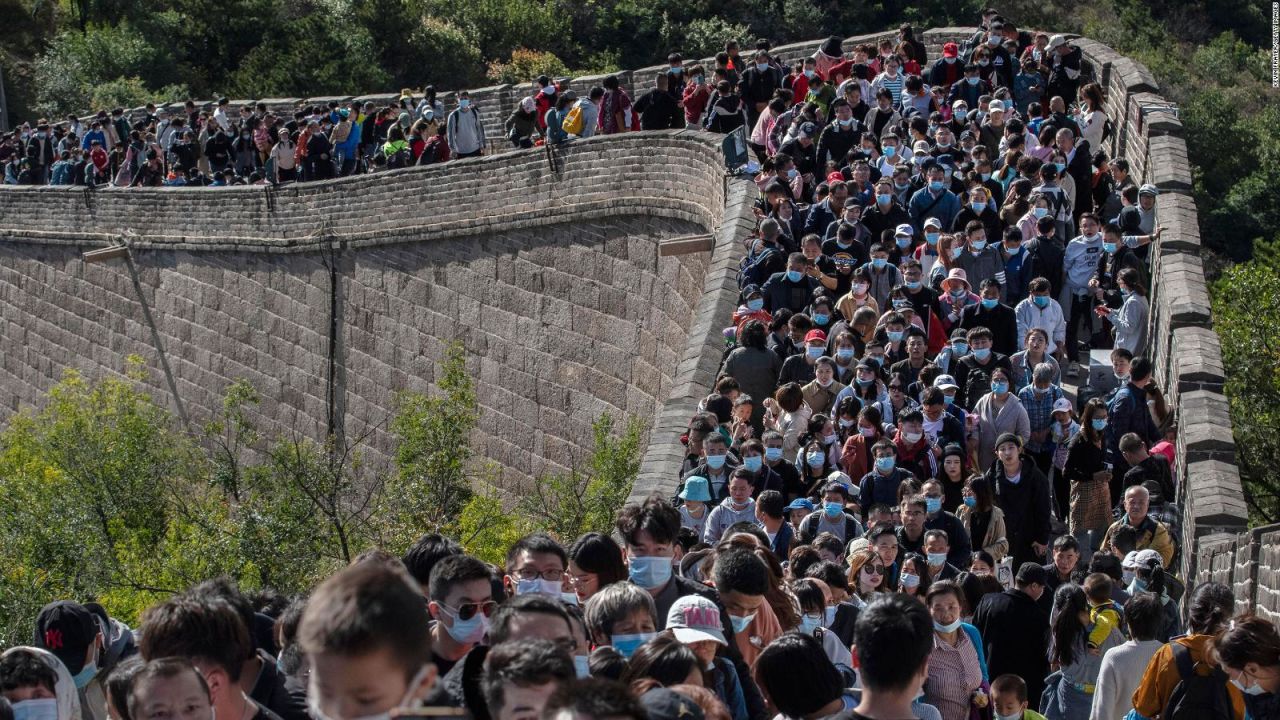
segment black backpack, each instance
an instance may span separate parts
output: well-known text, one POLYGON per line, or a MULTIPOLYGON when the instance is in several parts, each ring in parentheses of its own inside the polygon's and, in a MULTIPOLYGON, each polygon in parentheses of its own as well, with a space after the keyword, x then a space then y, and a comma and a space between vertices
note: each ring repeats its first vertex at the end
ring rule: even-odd
POLYGON ((1179 678, 1161 715, 1161 720, 1234 720, 1233 706, 1227 688, 1228 678, 1220 668, 1214 667, 1209 675, 1203 676, 1195 672, 1195 663, 1188 648, 1184 645, 1175 641, 1170 643, 1179 678))

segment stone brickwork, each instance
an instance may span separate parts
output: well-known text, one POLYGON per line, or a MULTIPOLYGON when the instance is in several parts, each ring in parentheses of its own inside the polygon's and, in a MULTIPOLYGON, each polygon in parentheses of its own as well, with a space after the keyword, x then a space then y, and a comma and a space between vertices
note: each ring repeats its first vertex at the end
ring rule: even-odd
POLYGON ((666 238, 741 226, 750 213, 742 180, 725 181, 716 139, 673 131, 585 141, 560 150, 555 171, 542 150, 396 172, 398 177, 362 177, 298 186, 273 194, 257 187, 193 192, 173 189, 86 192, 65 188, 32 188, 0 193, 4 262, 0 264, 2 417, 38 399, 68 366, 97 375, 121 371, 127 354, 141 354, 151 372, 148 382, 157 399, 179 410, 160 360, 161 347, 184 411, 197 426, 215 412, 225 386, 239 377, 250 381, 263 396, 256 419, 268 435, 294 432, 317 439, 334 430, 352 438, 377 425, 369 441, 369 462, 386 462, 394 445, 385 428, 399 390, 427 391, 447 341, 462 340, 482 408, 477 450, 517 480, 571 467, 591 438, 590 423, 602 413, 640 418, 648 427, 670 396, 684 397, 703 366, 684 362, 690 351, 721 343, 719 328, 700 321, 706 301, 733 302, 707 283, 708 268, 741 250, 740 243, 716 244, 714 251, 659 257, 657 243, 666 238), (128 233, 132 259, 86 265, 80 253, 128 233))

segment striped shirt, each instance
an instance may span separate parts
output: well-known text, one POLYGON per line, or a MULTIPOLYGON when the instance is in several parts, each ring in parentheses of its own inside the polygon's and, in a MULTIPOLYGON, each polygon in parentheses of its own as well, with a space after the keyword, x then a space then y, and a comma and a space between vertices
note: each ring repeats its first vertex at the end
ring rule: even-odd
POLYGON ((892 95, 892 103, 895 108, 901 107, 901 99, 905 76, 900 72, 896 78, 890 78, 887 74, 882 73, 877 77, 873 83, 873 88, 883 87, 889 90, 892 95))
POLYGON ((926 702, 936 707, 944 720, 968 720, 970 713, 970 704, 973 693, 982 684, 982 672, 976 651, 967 633, 960 629, 956 633, 958 643, 954 646, 934 633, 934 649, 929 658, 928 668, 929 674, 924 686, 926 702))

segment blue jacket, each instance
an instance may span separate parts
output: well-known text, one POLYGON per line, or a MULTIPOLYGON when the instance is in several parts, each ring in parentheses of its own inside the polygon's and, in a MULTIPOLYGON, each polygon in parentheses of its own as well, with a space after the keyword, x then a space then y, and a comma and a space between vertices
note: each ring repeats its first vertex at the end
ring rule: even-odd
POLYGON ((937 218, 944 228, 951 227, 957 214, 960 210, 960 202, 955 194, 946 189, 942 190, 942 196, 934 203, 935 197, 926 186, 917 191, 911 198, 908 209, 913 223, 916 227, 923 227, 923 222, 929 218, 937 218))

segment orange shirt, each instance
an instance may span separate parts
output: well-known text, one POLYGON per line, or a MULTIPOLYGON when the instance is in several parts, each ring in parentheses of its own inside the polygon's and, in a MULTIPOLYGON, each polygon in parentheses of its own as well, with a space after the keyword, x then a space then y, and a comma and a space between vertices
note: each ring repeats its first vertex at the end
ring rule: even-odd
MULTIPOLYGON (((1155 718, 1163 711, 1180 678, 1170 645, 1166 644, 1157 651, 1149 663, 1141 681, 1133 696, 1133 706, 1138 713, 1147 718, 1155 718)), ((1216 664, 1209 657, 1209 650, 1214 639, 1212 635, 1189 635, 1170 641, 1180 643, 1189 649, 1193 660, 1197 663, 1196 670, 1200 675, 1206 675, 1210 672, 1202 663, 1216 664)), ((1243 697, 1238 689, 1228 683, 1228 692, 1232 702, 1234 714, 1237 720, 1243 720, 1245 713, 1243 697)))

